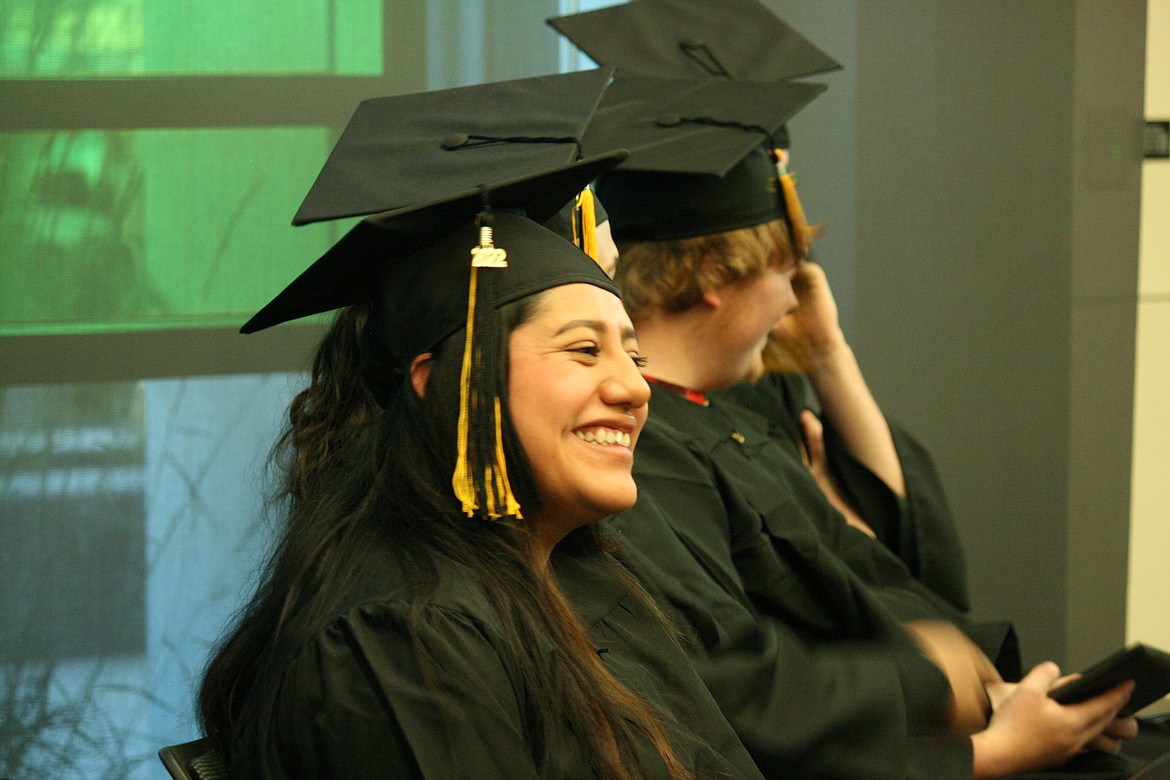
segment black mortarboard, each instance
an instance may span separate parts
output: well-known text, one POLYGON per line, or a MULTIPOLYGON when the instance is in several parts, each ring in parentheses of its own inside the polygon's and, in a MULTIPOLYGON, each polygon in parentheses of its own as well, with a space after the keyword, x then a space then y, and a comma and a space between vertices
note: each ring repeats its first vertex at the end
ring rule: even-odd
POLYGON ((506 81, 416 94, 369 99, 360 103, 292 221, 296 225, 345 217, 362 216, 446 200, 456 194, 475 191, 483 183, 514 179, 567 164, 581 157, 578 142, 613 72, 609 67, 586 71, 506 81))
MULTIPOLYGON (((571 204, 590 181, 619 163, 626 154, 619 151, 506 181, 493 182, 474 192, 457 194, 443 201, 365 218, 241 327, 240 333, 253 333, 271 326, 372 299, 388 292, 379 290, 379 283, 396 284, 390 276, 396 272, 409 281, 397 285, 404 296, 432 299, 427 304, 433 318, 462 323, 468 302, 455 291, 465 291, 471 244, 449 261, 463 273, 463 287, 453 288, 427 278, 441 279, 450 271, 436 262, 429 245, 452 230, 474 222, 486 199, 492 209, 524 214, 531 221, 544 222, 561 211, 566 202, 571 204)), ((433 341, 420 337, 420 333, 402 334, 402 345, 394 350, 398 357, 408 361, 437 343, 458 326, 436 328, 407 320, 406 325, 417 331, 443 331, 433 341), (418 351, 411 352, 411 343, 419 345, 418 351)))
POLYGON ((620 76, 607 92, 583 142, 585 150, 621 146, 632 152, 620 168, 601 177, 596 185, 599 198, 606 203, 614 238, 620 241, 681 239, 757 225, 775 219, 786 219, 798 255, 807 253, 809 232, 791 177, 778 161, 776 135, 780 127, 826 88, 822 85, 797 82, 744 82, 712 77, 692 81, 620 76))
POLYGON ((618 148, 630 151, 629 157, 620 165, 623 170, 659 171, 723 176, 755 147, 767 143, 776 148, 775 138, 781 127, 827 88, 824 84, 778 81, 760 82, 727 80, 722 78, 680 79, 620 76, 607 88, 581 143, 587 155, 618 148))
POLYGON ((624 75, 641 75, 674 78, 691 78, 715 75, 735 79, 767 81, 805 76, 841 68, 839 63, 823 52, 756 0, 632 0, 628 3, 551 19, 547 22, 601 65, 614 66, 624 75))

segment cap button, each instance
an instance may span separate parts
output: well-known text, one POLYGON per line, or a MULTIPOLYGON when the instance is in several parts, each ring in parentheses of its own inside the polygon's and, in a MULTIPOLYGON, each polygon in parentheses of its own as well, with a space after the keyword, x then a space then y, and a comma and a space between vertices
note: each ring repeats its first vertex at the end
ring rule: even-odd
POLYGON ((676 114, 663 114, 665 115, 660 115, 656 121, 656 124, 661 127, 671 127, 676 126, 682 123, 682 120, 680 116, 676 114))
POLYGON ((465 133, 454 133, 445 137, 441 143, 442 148, 446 150, 451 150, 459 148, 465 145, 469 142, 469 135, 465 133))

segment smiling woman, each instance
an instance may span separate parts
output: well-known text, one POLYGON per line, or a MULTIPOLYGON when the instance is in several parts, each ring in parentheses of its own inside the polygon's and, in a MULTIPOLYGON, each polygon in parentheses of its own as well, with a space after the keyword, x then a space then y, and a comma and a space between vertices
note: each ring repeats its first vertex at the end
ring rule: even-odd
MULTIPOLYGON (((458 455, 466 328, 459 327, 412 358, 386 320, 408 297, 423 298, 432 312, 462 308, 443 301, 433 274, 423 271, 418 286, 379 282, 375 300, 343 309, 317 355, 312 386, 295 400, 282 446, 290 464, 286 485, 290 519, 260 590, 208 669, 201 693, 202 720, 209 734, 241 777, 367 777, 381 772, 406 777, 637 777, 754 776, 755 769, 652 606, 584 526, 633 504, 632 449, 646 417, 647 385, 640 375, 633 330, 609 278, 581 251, 526 219, 496 213, 495 240, 511 257, 490 298, 475 302, 493 309, 538 277, 546 290, 504 305, 487 325, 500 338, 507 368, 496 458, 505 468, 475 490, 477 505, 465 511, 450 479, 458 455), (555 547, 561 565, 575 568, 617 606, 586 617, 570 609, 547 565, 555 547), (497 519, 489 516, 494 500, 513 507, 497 519), (622 635, 623 644, 598 647, 596 638, 622 635)), ((470 223, 406 258, 413 269, 464 263, 477 231, 470 223)), ((392 233, 387 225, 367 221, 357 228, 375 241, 392 233)))
MULTIPOLYGON (((201 723, 236 777, 374 777, 643 778, 758 777, 757 771, 649 598, 604 548, 593 524, 636 501, 631 455, 647 413, 648 387, 640 375, 636 338, 612 280, 582 250, 538 224, 573 199, 589 181, 621 157, 603 156, 548 169, 500 172, 506 185, 481 187, 468 198, 461 189, 424 207, 366 218, 251 320, 245 332, 344 305, 317 353, 310 386, 294 399, 281 446, 286 520, 257 592, 211 661, 199 695, 201 723), (556 579, 568 570, 592 592, 588 610, 574 611, 556 579)), ((438 153, 451 131, 438 121, 430 149, 438 153)), ((457 165, 483 165, 493 158, 460 151, 457 165)), ((550 137, 547 128, 523 126, 514 135, 550 137)), ((333 209, 318 198, 316 215, 333 209)), ((482 167, 465 174, 481 181, 482 167)))

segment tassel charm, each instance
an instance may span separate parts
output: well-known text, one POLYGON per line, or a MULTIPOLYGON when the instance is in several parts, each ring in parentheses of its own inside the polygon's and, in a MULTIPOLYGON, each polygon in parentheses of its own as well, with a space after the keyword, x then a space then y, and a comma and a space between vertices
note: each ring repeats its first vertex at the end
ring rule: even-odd
POLYGON ((480 225, 480 241, 479 245, 471 249, 471 263, 473 268, 487 267, 492 268, 507 268, 507 254, 505 250, 494 246, 491 227, 487 225, 480 225))

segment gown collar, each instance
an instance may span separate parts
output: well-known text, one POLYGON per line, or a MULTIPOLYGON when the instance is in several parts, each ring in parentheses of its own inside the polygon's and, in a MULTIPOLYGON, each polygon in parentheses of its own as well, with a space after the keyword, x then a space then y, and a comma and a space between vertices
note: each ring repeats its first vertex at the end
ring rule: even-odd
POLYGON ((659 379, 643 373, 643 378, 647 381, 684 398, 691 402, 705 407, 709 405, 709 399, 705 393, 659 379))

